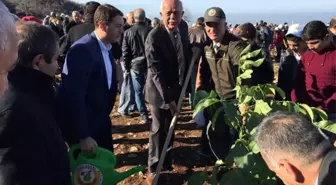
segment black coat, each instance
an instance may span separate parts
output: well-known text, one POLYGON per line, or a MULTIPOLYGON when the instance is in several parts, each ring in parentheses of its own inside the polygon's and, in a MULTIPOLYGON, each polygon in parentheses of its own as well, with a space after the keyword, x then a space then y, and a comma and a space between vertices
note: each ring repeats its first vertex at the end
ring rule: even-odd
POLYGON ((145 57, 145 41, 151 29, 144 23, 135 23, 135 24, 126 31, 125 31, 123 39, 122 48, 122 57, 121 61, 125 62, 126 67, 133 70, 140 71, 146 71, 147 69, 147 65, 145 57))
POLYGON ((336 149, 331 149, 326 155, 323 160, 319 173, 318 180, 318 185, 335 185, 336 183, 336 149))
POLYGON ((53 79, 45 74, 35 70, 17 66, 15 70, 9 73, 9 89, 0 100, 0 184, 13 185, 70 185, 70 169, 65 142, 62 137, 54 116, 54 90, 52 85, 53 79))
POLYGON ((158 107, 162 107, 166 104, 168 104, 173 101, 177 101, 179 97, 181 89, 179 82, 179 67, 177 55, 176 51, 170 38, 169 34, 164 25, 160 24, 151 31, 147 37, 145 44, 145 49, 148 69, 146 85, 145 89, 146 93, 145 97, 146 101, 150 104, 158 107))

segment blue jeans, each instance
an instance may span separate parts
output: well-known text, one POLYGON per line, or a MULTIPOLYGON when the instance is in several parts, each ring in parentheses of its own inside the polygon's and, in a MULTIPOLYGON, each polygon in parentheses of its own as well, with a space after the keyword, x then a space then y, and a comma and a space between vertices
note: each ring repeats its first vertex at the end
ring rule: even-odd
POLYGON ((134 94, 134 90, 133 88, 131 76, 129 72, 125 71, 124 71, 123 75, 124 79, 122 85, 120 96, 120 99, 118 111, 121 114, 127 114, 133 111, 135 111, 136 107, 135 108, 134 94))
POLYGON ((135 100, 137 108, 141 116, 147 116, 148 114, 148 112, 145 103, 144 97, 144 93, 143 93, 146 80, 146 72, 143 72, 131 70, 131 72, 132 82, 135 94, 135 100))
POLYGON ((194 108, 193 101, 194 101, 194 97, 195 93, 196 83, 198 68, 198 64, 195 64, 193 67, 190 79, 191 92, 189 98, 189 102, 192 108, 194 108))

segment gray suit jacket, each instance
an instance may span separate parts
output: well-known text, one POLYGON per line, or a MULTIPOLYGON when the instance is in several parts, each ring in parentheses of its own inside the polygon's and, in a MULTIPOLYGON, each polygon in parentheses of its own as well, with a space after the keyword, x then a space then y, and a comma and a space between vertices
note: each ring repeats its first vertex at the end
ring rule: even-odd
POLYGON ((179 82, 179 67, 177 55, 176 51, 170 38, 169 34, 164 25, 160 24, 151 31, 147 37, 145 44, 145 50, 147 62, 148 69, 146 85, 145 89, 146 93, 145 98, 148 103, 157 107, 164 107, 165 104, 169 104, 170 102, 178 100, 181 89, 179 82))

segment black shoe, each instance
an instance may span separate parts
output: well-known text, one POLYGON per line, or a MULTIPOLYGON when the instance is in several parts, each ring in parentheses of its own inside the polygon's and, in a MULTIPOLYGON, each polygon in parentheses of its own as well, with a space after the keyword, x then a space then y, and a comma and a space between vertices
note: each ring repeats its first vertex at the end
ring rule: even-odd
POLYGON ((128 113, 120 113, 120 115, 124 118, 132 118, 132 116, 128 113))
POLYGON ((142 119, 145 124, 148 123, 150 123, 151 122, 148 116, 146 114, 145 116, 141 116, 142 119))

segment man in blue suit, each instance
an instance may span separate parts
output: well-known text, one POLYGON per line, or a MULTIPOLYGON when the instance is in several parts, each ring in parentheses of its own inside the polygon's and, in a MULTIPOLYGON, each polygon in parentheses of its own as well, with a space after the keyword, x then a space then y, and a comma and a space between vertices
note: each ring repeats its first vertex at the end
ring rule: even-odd
POLYGON ((60 125, 64 137, 69 144, 79 144, 82 151, 89 152, 93 152, 96 145, 113 151, 111 129, 111 121, 109 115, 112 110, 114 104, 117 91, 115 64, 112 55, 110 51, 112 47, 110 43, 115 42, 120 38, 123 31, 123 15, 121 11, 110 5, 100 5, 96 11, 94 17, 94 21, 95 29, 93 33, 86 35, 74 43, 67 55, 62 75, 62 81, 58 91, 58 97, 60 125))

